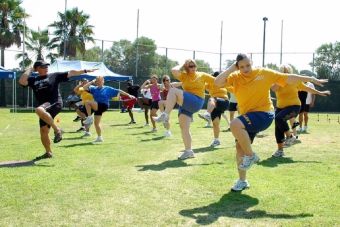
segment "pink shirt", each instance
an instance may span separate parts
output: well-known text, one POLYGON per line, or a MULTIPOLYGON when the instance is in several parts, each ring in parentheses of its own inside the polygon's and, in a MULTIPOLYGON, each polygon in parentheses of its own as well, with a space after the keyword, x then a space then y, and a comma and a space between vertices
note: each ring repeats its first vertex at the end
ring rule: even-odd
POLYGON ((152 84, 150 87, 151 97, 152 95, 152 101, 159 101, 161 99, 160 96, 160 90, 158 86, 158 84, 152 84))

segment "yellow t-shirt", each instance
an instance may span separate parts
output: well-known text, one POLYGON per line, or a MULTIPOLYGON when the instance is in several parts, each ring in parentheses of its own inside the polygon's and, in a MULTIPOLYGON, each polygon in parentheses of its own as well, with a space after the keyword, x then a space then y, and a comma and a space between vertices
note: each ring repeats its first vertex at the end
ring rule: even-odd
POLYGON ((299 82, 298 83, 292 84, 287 84, 286 86, 282 87, 281 87, 275 92, 277 100, 277 102, 276 106, 279 108, 283 108, 294 105, 302 105, 298 96, 298 91, 302 90, 303 91, 307 91, 305 90, 309 87, 304 84, 305 83, 299 82))
POLYGON ((286 79, 288 78, 288 74, 281 73, 279 72, 264 68, 259 68, 257 69, 253 69, 250 75, 246 76, 238 71, 231 74, 227 77, 226 82, 226 87, 232 87, 232 91, 235 95, 237 100, 240 114, 244 114, 250 112, 257 112, 255 111, 266 112, 273 111, 273 107, 270 96, 270 89, 273 84, 277 84, 283 87, 286 83, 286 79))
POLYGON ((216 98, 222 98, 228 100, 228 93, 227 89, 222 87, 223 88, 218 87, 215 85, 213 84, 215 83, 209 83, 211 84, 206 84, 206 89, 209 93, 210 96, 216 98))
POLYGON ((191 93, 200 97, 204 99, 205 97, 205 85, 208 84, 213 84, 215 79, 214 77, 209 74, 202 72, 197 72, 193 74, 187 74, 186 72, 182 72, 178 77, 178 80, 182 82, 182 86, 184 91, 191 93))
POLYGON ((94 101, 93 95, 88 91, 84 90, 83 86, 82 88, 81 86, 78 90, 78 95, 80 95, 80 96, 84 105, 85 101, 94 101))

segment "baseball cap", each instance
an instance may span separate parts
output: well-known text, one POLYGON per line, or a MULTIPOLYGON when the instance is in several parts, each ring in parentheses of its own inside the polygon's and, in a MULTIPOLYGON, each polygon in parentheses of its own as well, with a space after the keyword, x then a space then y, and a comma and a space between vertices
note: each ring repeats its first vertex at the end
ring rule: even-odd
POLYGON ((36 69, 38 67, 43 66, 47 66, 51 65, 43 60, 38 60, 34 63, 33 68, 36 69))

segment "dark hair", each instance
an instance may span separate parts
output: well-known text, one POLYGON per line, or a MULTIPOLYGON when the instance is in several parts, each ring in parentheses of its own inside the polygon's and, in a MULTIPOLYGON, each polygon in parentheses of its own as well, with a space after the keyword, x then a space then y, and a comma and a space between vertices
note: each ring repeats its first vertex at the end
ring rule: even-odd
POLYGON ((248 56, 246 55, 247 54, 239 53, 236 58, 236 65, 238 68, 238 64, 241 60, 248 59, 248 56))
POLYGON ((216 77, 221 73, 217 71, 212 74, 213 77, 216 77))

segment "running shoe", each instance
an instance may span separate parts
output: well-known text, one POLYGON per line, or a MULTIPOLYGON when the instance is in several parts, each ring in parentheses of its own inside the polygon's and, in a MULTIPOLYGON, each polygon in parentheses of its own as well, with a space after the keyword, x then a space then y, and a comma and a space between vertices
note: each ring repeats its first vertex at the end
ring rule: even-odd
POLYGON ((127 124, 136 124, 136 122, 135 121, 131 121, 127 124))
POLYGON ((103 136, 98 136, 95 141, 92 142, 96 143, 100 143, 104 141, 102 137, 103 136))
POLYGON ((144 127, 149 127, 150 125, 151 124, 148 123, 144 124, 144 127))
POLYGON ((83 136, 84 137, 90 137, 91 135, 91 133, 89 132, 85 132, 83 136))
POLYGON ((210 145, 212 147, 216 147, 220 145, 220 141, 218 139, 214 139, 210 145))
POLYGON ((93 117, 92 116, 88 116, 83 122, 83 123, 88 125, 93 123, 93 117))
POLYGON ((52 153, 48 152, 47 152, 42 155, 35 158, 34 161, 38 161, 44 159, 48 159, 53 157, 52 153))
POLYGON ((164 136, 167 137, 171 137, 172 134, 171 131, 165 131, 164 136))
POLYGON ((83 126, 79 128, 76 132, 81 132, 86 130, 85 127, 86 126, 83 126))
POLYGON ((246 170, 250 169, 252 165, 258 162, 259 162, 260 158, 255 154, 257 153, 253 153, 253 156, 245 156, 247 155, 243 156, 243 158, 242 162, 239 166, 239 169, 242 170, 246 170))
POLYGON ((158 117, 152 117, 154 121, 158 123, 165 122, 169 120, 169 115, 166 113, 165 112, 161 113, 158 117))
POLYGON ((231 191, 238 192, 245 190, 243 189, 247 189, 251 186, 250 185, 247 180, 243 181, 239 179, 240 180, 237 180, 233 186, 232 185, 231 191))
POLYGON ((273 156, 271 157, 283 157, 285 155, 283 151, 284 150, 279 150, 279 149, 271 155, 273 156))
POLYGON ((288 147, 291 146, 297 142, 297 137, 292 135, 289 139, 288 137, 284 143, 284 147, 288 147))
POLYGON ((153 128, 152 127, 151 132, 157 132, 157 128, 153 128))
POLYGON ((178 159, 183 160, 190 158, 194 158, 195 156, 193 151, 191 150, 187 151, 189 150, 185 150, 179 157, 178 155, 178 159))
POLYGON ((202 119, 208 122, 211 121, 211 117, 209 113, 203 113, 205 114, 199 113, 198 116, 202 119))
POLYGON ((59 143, 62 139, 62 131, 60 130, 54 134, 54 138, 53 142, 55 143, 59 143))

